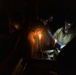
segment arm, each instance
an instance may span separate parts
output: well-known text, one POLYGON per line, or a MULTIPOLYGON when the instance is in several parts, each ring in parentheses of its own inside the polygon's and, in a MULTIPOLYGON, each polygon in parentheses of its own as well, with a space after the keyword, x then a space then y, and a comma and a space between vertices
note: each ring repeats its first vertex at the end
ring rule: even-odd
POLYGON ((64 47, 62 43, 57 40, 57 37, 62 28, 59 28, 54 34, 53 36, 49 29, 47 32, 48 34, 53 43, 53 45, 55 48, 62 49, 64 47))

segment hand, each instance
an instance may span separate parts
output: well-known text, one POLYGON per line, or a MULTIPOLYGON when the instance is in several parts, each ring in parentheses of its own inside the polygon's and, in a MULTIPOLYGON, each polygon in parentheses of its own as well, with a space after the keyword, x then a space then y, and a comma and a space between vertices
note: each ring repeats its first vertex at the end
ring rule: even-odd
POLYGON ((65 47, 65 45, 63 45, 59 48, 61 49, 65 47))

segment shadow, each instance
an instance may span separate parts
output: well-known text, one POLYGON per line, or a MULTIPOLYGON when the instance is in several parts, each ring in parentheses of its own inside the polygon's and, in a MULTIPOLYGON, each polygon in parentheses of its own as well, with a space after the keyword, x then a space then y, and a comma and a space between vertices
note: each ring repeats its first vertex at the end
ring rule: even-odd
POLYGON ((72 75, 76 74, 76 68, 75 70, 76 66, 76 60, 75 62, 76 58, 76 38, 75 36, 72 40, 72 41, 69 42, 62 50, 59 54, 58 57, 58 64, 60 68, 61 75, 72 75))

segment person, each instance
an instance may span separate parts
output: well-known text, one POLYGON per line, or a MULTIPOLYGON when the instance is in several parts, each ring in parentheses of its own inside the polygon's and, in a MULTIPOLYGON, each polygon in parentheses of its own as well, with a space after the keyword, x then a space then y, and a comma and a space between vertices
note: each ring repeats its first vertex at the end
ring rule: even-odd
POLYGON ((64 45, 65 45, 69 42, 75 37, 76 33, 74 32, 76 32, 75 28, 75 24, 74 23, 70 18, 66 18, 64 22, 64 26, 56 30, 56 31, 53 35, 56 39, 64 45))
MULTIPOLYGON (((64 26, 63 26, 56 30, 56 31, 53 35, 56 40, 57 38, 57 41, 61 43, 64 48, 76 35, 76 31, 75 24, 72 18, 73 17, 66 17, 64 22, 64 26)), ((54 55, 56 55, 55 53, 54 51, 54 55)), ((57 56, 53 56, 55 57, 57 56)))
POLYGON ((35 23, 35 21, 32 23, 30 24, 32 24, 31 27, 30 31, 28 35, 28 39, 31 47, 31 51, 30 54, 31 52, 31 57, 34 58, 38 58, 43 57, 43 58, 47 56, 44 54, 44 51, 49 50, 51 47, 52 49, 52 44, 49 43, 51 43, 50 40, 49 35, 47 31, 49 30, 47 26, 43 24, 43 22, 39 20, 37 21, 35 23), (43 52, 42 56, 38 55, 39 50, 42 51, 43 52), (41 34, 41 39, 39 39, 39 34, 41 34), (39 48, 40 48, 41 49, 39 49, 39 48))
POLYGON ((40 20, 43 24, 45 28, 45 29, 50 30, 51 33, 53 34, 55 31, 55 26, 54 28, 55 22, 55 17, 53 15, 49 15, 51 16, 48 16, 45 18, 40 19, 40 20))
POLYGON ((44 46, 43 46, 44 48, 43 49, 46 49, 44 50, 44 55, 46 58, 50 60, 53 58, 53 55, 51 55, 53 53, 54 50, 52 50, 53 49, 53 44, 54 44, 54 38, 52 34, 55 32, 55 27, 54 26, 55 25, 55 19, 54 16, 48 16, 47 18, 43 18, 39 20, 43 23, 43 35, 46 35, 44 36, 45 38, 44 39, 42 39, 42 41, 47 41, 45 43, 43 42, 44 46), (48 38, 46 38, 47 36, 48 38), (48 39, 46 40, 46 39, 48 39), (47 44, 47 45, 46 45, 47 44), (47 47, 46 47, 47 46, 47 47))

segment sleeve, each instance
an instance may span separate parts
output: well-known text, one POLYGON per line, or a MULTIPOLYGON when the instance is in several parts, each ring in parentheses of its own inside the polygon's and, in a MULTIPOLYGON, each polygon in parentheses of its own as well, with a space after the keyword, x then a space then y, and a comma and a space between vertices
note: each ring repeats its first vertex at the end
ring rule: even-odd
POLYGON ((57 29, 55 33, 53 35, 56 39, 58 35, 62 28, 58 28, 60 29, 57 29))

